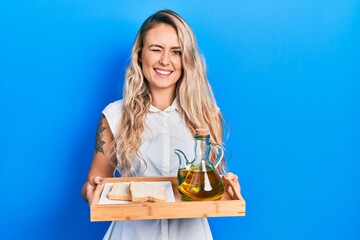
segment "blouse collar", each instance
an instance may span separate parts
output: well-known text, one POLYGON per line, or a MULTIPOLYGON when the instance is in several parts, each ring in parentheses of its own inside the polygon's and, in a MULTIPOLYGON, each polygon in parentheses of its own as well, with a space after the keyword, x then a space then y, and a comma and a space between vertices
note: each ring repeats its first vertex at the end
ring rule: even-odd
POLYGON ((152 112, 171 112, 175 110, 178 110, 179 111, 178 103, 177 98, 175 98, 171 105, 165 109, 163 110, 161 110, 152 105, 150 105, 150 107, 149 111, 152 112))

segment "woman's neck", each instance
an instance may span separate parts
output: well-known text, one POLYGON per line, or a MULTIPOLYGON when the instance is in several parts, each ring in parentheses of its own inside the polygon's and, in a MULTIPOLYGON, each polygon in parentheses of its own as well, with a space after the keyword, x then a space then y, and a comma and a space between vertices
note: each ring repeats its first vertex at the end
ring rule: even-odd
POLYGON ((157 90, 155 91, 151 91, 152 100, 151 103, 152 105, 160 110, 164 110, 172 104, 175 98, 175 91, 167 91, 161 90, 157 90))

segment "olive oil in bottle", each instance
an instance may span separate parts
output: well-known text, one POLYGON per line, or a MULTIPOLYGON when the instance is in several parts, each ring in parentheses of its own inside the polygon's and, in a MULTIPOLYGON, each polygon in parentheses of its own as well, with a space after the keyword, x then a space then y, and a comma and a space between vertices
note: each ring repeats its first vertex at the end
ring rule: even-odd
POLYGON ((183 169, 179 169, 178 172, 177 178, 178 182, 178 186, 180 186, 182 184, 186 177, 189 171, 185 168, 183 169))
POLYGON ((211 170, 211 169, 207 167, 207 171, 199 171, 199 169, 191 169, 188 173, 185 179, 178 188, 181 196, 182 200, 187 201, 217 200, 221 199, 224 192, 224 184, 220 177, 215 170, 211 170))

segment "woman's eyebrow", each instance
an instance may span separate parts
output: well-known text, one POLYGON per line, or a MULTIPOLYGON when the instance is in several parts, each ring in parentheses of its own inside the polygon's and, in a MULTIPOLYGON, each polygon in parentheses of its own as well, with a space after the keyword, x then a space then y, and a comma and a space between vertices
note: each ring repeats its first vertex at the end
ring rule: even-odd
MULTIPOLYGON (((165 48, 161 45, 157 44, 151 44, 150 43, 149 48, 153 47, 157 47, 163 49, 165 48)), ((170 49, 174 50, 178 50, 179 49, 180 51, 181 47, 179 46, 174 46, 170 48, 170 49)))
POLYGON ((149 48, 153 47, 164 48, 162 45, 156 44, 151 44, 150 43, 149 48))

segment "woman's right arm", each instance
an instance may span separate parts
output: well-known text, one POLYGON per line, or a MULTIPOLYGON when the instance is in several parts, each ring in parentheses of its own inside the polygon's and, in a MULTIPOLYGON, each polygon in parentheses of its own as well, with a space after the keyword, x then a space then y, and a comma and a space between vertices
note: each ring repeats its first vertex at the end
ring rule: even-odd
POLYGON ((108 122, 106 118, 102 115, 99 122, 96 133, 96 139, 95 150, 91 166, 88 174, 87 179, 83 186, 81 190, 81 194, 84 200, 91 204, 95 190, 96 186, 102 182, 102 178, 109 177, 113 177, 114 168, 114 158, 112 154, 113 150, 111 145, 114 139, 113 133, 112 133, 108 122))

